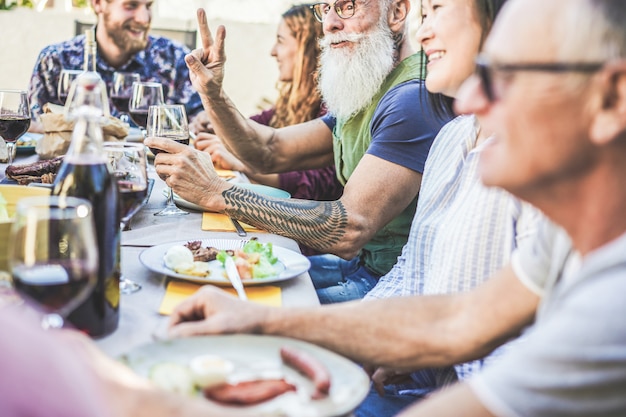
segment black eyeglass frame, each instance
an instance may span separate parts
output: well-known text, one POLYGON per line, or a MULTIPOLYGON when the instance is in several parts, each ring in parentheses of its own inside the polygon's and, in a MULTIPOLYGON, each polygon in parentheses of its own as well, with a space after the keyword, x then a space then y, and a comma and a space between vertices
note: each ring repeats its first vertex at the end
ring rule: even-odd
POLYGON ((507 72, 527 71, 540 72, 561 73, 570 72, 593 73, 598 71, 604 67, 606 63, 594 62, 581 62, 565 63, 561 62, 549 63, 493 63, 489 58, 480 53, 475 60, 475 73, 478 77, 481 83, 482 90, 485 96, 490 102, 495 102, 496 98, 493 86, 493 75, 494 71, 507 72))
MULTIPOLYGON (((356 0, 337 0, 332 6, 337 14, 341 19, 348 19, 354 16, 356 9, 356 0), (352 3, 352 14, 348 15, 345 15, 340 6, 337 5, 337 3, 352 3)), ((331 7, 331 4, 326 2, 318 2, 320 3, 315 3, 309 6, 318 22, 323 23, 324 17, 327 15, 324 15, 318 10, 320 7, 327 6, 331 7)))

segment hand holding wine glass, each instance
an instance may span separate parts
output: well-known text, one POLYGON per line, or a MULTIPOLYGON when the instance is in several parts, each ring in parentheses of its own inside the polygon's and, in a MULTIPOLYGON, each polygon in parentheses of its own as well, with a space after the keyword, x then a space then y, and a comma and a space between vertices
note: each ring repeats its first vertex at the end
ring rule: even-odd
POLYGON ((28 101, 27 92, 22 90, 0 90, 0 135, 7 144, 8 158, 8 166, 12 165, 15 149, 15 143, 28 129, 31 123, 29 102, 28 101))
POLYGON ((149 106, 164 104, 164 98, 162 86, 159 82, 135 82, 132 86, 132 91, 129 103, 129 111, 130 117, 136 125, 145 131, 147 123, 148 113, 149 106))
MULTIPOLYGON (((187 117, 184 105, 159 105, 157 106, 150 106, 148 116, 147 133, 147 137, 152 137, 167 138, 186 145, 189 145, 189 130, 187 117)), ((178 208, 173 199, 173 190, 168 186, 168 196, 165 208, 154 215, 159 216, 185 215, 190 213, 178 208)), ((149 148, 155 155, 163 151, 153 148, 149 148)))
POLYGON ((98 257, 92 209, 88 201, 72 197, 26 197, 18 203, 15 220, 11 230, 12 248, 9 254, 9 264, 12 271, 15 289, 27 301, 33 302, 45 312, 42 322, 44 328, 59 328, 63 326, 63 319, 84 301, 93 289, 97 280, 98 257))
POLYGON ((120 113, 119 119, 127 124, 129 121, 129 107, 133 89, 133 84, 136 82, 140 82, 140 76, 138 73, 126 72, 114 72, 112 82, 110 93, 110 100, 113 105, 120 113))

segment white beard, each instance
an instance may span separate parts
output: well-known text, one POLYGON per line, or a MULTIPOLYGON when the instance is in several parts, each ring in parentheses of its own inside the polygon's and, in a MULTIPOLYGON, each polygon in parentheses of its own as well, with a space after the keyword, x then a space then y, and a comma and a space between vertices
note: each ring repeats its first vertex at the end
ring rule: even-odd
POLYGON ((320 41, 321 50, 320 63, 320 75, 318 87, 329 112, 337 118, 346 120, 370 104, 374 96, 378 91, 385 79, 393 69, 395 64, 395 46, 392 33, 386 24, 386 20, 382 21, 369 33, 352 34, 338 33, 325 35, 320 41), (331 43, 346 41, 352 42, 352 48, 330 48, 331 43))

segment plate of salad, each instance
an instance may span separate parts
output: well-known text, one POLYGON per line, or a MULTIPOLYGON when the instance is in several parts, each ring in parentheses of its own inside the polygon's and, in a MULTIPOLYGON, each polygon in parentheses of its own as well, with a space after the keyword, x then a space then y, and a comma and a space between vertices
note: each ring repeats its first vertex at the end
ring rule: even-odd
POLYGON ((177 241, 154 246, 141 252, 139 259, 144 266, 154 272, 177 278, 195 282, 226 286, 232 286, 224 270, 224 261, 227 256, 233 257, 244 286, 260 285, 288 280, 294 278, 307 271, 311 267, 308 258, 297 252, 269 243, 262 243, 257 240, 215 239, 199 239, 194 240, 177 241))

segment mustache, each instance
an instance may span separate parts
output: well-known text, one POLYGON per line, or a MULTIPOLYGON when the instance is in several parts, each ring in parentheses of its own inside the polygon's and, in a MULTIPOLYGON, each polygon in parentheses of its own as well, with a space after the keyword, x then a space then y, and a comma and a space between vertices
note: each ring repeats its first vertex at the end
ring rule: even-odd
POLYGON ((336 33, 326 34, 320 39, 319 43, 321 48, 324 49, 329 48, 333 44, 344 42, 358 42, 366 35, 363 33, 350 33, 338 32, 336 33))
POLYGON ((130 24, 131 23, 123 25, 124 29, 126 29, 134 31, 143 31, 148 32, 150 28, 150 25, 142 25, 130 24))

